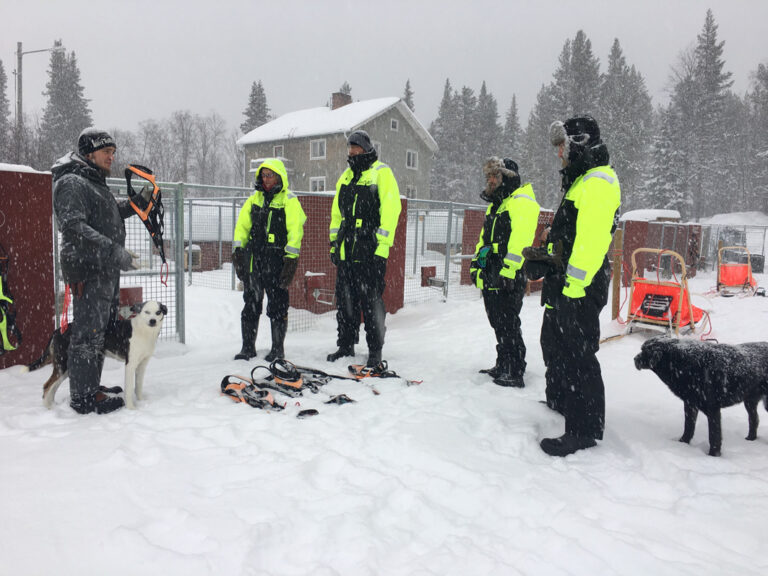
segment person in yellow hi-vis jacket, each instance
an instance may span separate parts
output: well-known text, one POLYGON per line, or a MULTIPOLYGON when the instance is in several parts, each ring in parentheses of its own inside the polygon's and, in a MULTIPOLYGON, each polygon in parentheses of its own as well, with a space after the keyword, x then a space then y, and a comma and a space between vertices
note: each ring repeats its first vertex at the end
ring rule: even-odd
POLYGON ((511 387, 524 387, 523 375, 526 368, 526 348, 522 337, 520 315, 527 280, 523 268, 524 258, 521 251, 532 244, 537 226, 540 208, 536 201, 532 186, 528 183, 522 186, 517 164, 512 159, 492 157, 485 162, 483 169, 487 185, 480 198, 490 203, 487 209, 484 223, 470 268, 470 275, 476 286, 481 289, 487 316, 496 336, 496 366, 479 371, 489 374, 497 385, 511 387))
POLYGON ((367 366, 376 367, 381 363, 385 331, 385 308, 383 298, 387 261, 394 239, 402 204, 397 183, 390 167, 379 161, 368 134, 362 130, 357 130, 348 137, 348 167, 337 182, 332 208, 330 228, 330 258, 337 268, 336 288, 337 318, 337 351, 328 355, 328 362, 347 356, 354 356, 354 345, 357 340, 361 311, 364 320, 368 353, 367 366))
POLYGON ((605 394, 600 365, 595 353, 599 350, 600 327, 599 316, 608 299, 610 265, 607 255, 618 220, 621 198, 619 180, 610 165, 608 149, 602 140, 597 122, 588 115, 553 123, 550 129, 551 144, 556 147, 563 166, 561 171, 563 196, 549 232, 542 297, 545 308, 541 334, 541 346, 546 369, 546 405, 565 416, 565 434, 557 438, 545 438, 540 443, 542 450, 551 456, 565 456, 578 450, 593 447, 603 436, 605 421, 605 394))
POLYGON ((268 297, 267 314, 271 322, 272 347, 265 359, 269 361, 284 357, 284 341, 287 329, 287 319, 289 304, 288 288, 296 272, 306 217, 297 196, 290 191, 286 169, 281 160, 271 158, 264 161, 258 168, 255 175, 255 193, 247 199, 240 211, 234 234, 233 264, 237 275, 244 285, 244 305, 241 316, 242 349, 234 358, 247 360, 256 356, 255 341, 257 336, 259 320, 262 311, 264 292, 268 297))

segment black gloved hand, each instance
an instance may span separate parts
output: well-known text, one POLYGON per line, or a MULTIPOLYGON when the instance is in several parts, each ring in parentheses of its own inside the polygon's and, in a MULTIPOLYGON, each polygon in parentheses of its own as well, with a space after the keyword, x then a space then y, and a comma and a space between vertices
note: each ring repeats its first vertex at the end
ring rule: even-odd
POLYGON ((563 266, 562 257, 562 242, 558 241, 551 254, 548 252, 547 248, 543 246, 535 248, 533 247, 527 247, 522 250, 522 254, 525 259, 532 262, 542 262, 554 267, 558 270, 561 270, 563 266))
POLYGON ((287 289, 294 277, 297 270, 298 262, 298 258, 292 258, 287 256, 283 258, 283 265, 279 280, 279 287, 282 289, 287 289))
POLYGON ((123 271, 138 270, 140 266, 139 259, 139 255, 131 251, 126 249, 116 243, 113 247, 112 252, 113 257, 118 264, 119 268, 123 271))
POLYGON ((240 247, 234 249, 232 256, 232 261, 236 276, 239 280, 244 281, 247 271, 246 252, 240 247))
POLYGON ((330 257, 331 261, 334 266, 338 266, 341 261, 339 253, 339 247, 335 243, 331 243, 330 250, 330 257))
POLYGON ((374 270, 378 277, 383 279, 385 277, 386 273, 387 259, 378 255, 374 255, 373 260, 373 266, 374 270))

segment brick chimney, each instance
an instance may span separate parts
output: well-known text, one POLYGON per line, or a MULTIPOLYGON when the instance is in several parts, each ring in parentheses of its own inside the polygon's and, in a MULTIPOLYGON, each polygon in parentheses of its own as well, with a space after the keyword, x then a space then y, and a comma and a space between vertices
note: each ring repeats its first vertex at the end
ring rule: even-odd
POLYGON ((351 95, 346 94, 339 92, 333 92, 331 100, 331 111, 342 107, 348 104, 352 103, 351 95))

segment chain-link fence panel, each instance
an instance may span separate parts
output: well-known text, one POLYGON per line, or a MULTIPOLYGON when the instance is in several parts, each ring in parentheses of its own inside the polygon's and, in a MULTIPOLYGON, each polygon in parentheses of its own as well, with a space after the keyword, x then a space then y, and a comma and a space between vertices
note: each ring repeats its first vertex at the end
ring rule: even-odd
POLYGON ((480 293, 471 283, 468 276, 468 263, 472 259, 486 208, 483 206, 425 200, 409 199, 406 238, 405 303, 410 304, 432 300, 444 300, 448 298, 480 298, 480 293))

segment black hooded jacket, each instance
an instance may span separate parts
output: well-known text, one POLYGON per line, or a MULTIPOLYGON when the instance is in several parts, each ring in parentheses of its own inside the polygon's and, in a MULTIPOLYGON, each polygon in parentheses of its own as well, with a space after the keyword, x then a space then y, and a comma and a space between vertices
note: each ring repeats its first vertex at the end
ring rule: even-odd
POLYGON ((119 258, 125 243, 126 233, 123 220, 135 213, 127 200, 118 203, 110 191, 102 171, 77 153, 73 152, 58 160, 52 168, 54 191, 53 203, 57 224, 63 240, 60 251, 61 268, 65 282, 74 283, 96 278, 114 276, 120 273, 119 258))

